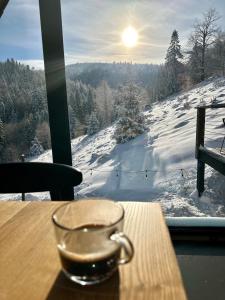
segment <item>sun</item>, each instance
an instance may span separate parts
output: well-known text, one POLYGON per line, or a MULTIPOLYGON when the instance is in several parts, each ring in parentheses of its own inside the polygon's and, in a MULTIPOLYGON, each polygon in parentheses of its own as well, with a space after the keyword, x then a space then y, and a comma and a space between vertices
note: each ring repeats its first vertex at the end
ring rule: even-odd
POLYGON ((131 26, 127 26, 129 27, 125 28, 121 36, 122 40, 122 41, 124 45, 125 46, 129 48, 132 48, 136 46, 137 44, 138 38, 138 34, 136 30, 131 26))

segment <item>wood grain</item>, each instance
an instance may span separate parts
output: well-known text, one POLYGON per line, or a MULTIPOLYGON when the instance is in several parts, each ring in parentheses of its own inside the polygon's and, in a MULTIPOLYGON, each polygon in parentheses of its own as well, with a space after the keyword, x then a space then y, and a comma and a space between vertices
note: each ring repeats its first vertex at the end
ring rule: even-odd
POLYGON ((29 202, 11 201, 6 201, 8 202, 0 203, 0 217, 1 215, 0 222, 0 226, 1 226, 14 216, 16 214, 27 205, 29 204, 29 202))
MULTIPOLYGON (((71 282, 62 274, 55 241, 53 227, 51 223, 51 215, 55 208, 62 204, 58 202, 32 202, 25 206, 2 224, 0 228, 0 300, 15 300, 37 300, 41 299, 52 300, 62 299, 97 300, 142 300, 153 299, 161 300, 172 299, 181 300, 186 298, 179 269, 166 225, 159 205, 155 204, 135 202, 123 202, 122 204, 125 208, 125 226, 124 231, 130 238, 134 244, 135 254, 132 262, 124 266, 119 267, 119 271, 109 280, 93 287, 81 287, 71 282)), ((6 203, 0 203, 0 220, 5 210, 3 207, 6 203)))

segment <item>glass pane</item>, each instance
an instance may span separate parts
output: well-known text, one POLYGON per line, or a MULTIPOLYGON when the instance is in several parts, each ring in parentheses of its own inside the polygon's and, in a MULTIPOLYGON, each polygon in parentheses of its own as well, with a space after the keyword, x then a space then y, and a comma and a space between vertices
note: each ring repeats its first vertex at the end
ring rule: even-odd
MULTIPOLYGON (((43 60, 41 34, 39 10, 39 4, 38 0, 26 1, 17 0, 9 2, 1 18, 0 31, 1 40, 0 53, 0 163, 20 161, 23 159, 22 154, 27 162, 38 157, 42 161, 46 160, 51 161, 51 151, 49 151, 51 146, 47 105, 45 80, 43 68, 43 60)), ((13 199, 14 198, 11 196, 0 196, 13 199)), ((15 197, 21 200, 21 194, 15 197)))
POLYGON ((36 71, 30 68, 29 65, 24 65, 12 58, 0 63, 1 88, 0 107, 0 114, 1 118, 0 122, 1 130, 1 162, 9 162, 21 160, 21 155, 24 154, 26 158, 31 158, 42 153, 46 150, 50 148, 50 137, 48 121, 48 117, 45 86, 44 76, 43 72, 36 71))
MULTIPOLYGON (((205 174, 205 191, 200 199, 196 189, 197 165, 195 152, 197 104, 225 103, 225 95, 224 66, 225 36, 223 26, 220 33, 208 34, 207 46, 202 53, 201 32, 198 37, 194 35, 198 28, 196 18, 201 29, 207 17, 211 18, 210 25, 213 30, 222 25, 225 12, 224 4, 219 0, 214 1, 215 10, 206 10, 203 1, 134 1, 71 1, 61 0, 67 79, 67 86, 71 133, 72 138, 73 164, 84 173, 84 182, 76 188, 76 198, 94 196, 111 198, 117 200, 144 201, 152 201, 161 203, 167 216, 224 216, 224 176, 207 166, 205 174), (202 62, 203 55, 208 58, 202 62)), ((220 151, 225 133, 223 121, 224 109, 207 110, 206 125, 206 147, 212 147, 222 156, 225 151, 220 151)))

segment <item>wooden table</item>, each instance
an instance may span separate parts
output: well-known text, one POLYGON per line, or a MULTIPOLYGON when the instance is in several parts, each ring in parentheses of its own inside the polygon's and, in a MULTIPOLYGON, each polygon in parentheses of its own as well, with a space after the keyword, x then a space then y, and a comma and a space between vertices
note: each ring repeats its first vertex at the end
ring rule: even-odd
POLYGON ((53 227, 51 223, 51 213, 63 202, 0 202, 0 300, 54 300, 58 299, 63 300, 84 300, 88 299, 95 300, 125 300, 172 299, 181 300, 186 298, 179 269, 166 225, 159 204, 132 202, 121 202, 125 209, 125 231, 133 242, 135 250, 135 255, 131 263, 120 267, 118 272, 109 280, 101 284, 90 287, 81 287, 68 280, 61 271, 56 245, 53 227))

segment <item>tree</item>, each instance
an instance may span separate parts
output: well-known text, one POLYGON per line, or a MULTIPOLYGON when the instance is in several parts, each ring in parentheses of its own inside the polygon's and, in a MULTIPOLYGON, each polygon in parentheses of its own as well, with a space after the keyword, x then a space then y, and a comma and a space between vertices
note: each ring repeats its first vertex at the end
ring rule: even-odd
POLYGON ((123 96, 123 92, 124 86, 120 85, 117 90, 116 89, 113 93, 113 97, 114 101, 112 113, 112 120, 113 122, 117 120, 122 116, 124 115, 124 109, 123 96))
POLYGON ((28 67, 21 64, 12 59, 9 59, 5 62, 0 62, 0 117, 4 125, 4 130, 5 138, 3 150, 1 154, 1 161, 5 162, 19 159, 22 152, 23 153, 28 154, 30 150, 31 142, 34 138, 37 126, 48 119, 45 82, 43 71, 36 71, 32 70, 28 67))
POLYGON ((188 52, 189 56, 188 65, 188 71, 193 83, 197 83, 201 81, 201 60, 200 55, 201 50, 198 44, 196 42, 192 50, 188 52))
POLYGON ((76 118, 75 113, 73 109, 69 103, 68 108, 69 122, 70 128, 70 132, 71 138, 75 138, 75 134, 76 122, 76 118))
POLYGON ((210 69, 213 73, 225 76, 225 32, 219 32, 214 44, 214 46, 211 50, 210 48, 210 63, 211 61, 210 69))
POLYGON ((89 115, 94 111, 95 107, 94 97, 93 92, 91 88, 88 89, 87 102, 87 112, 89 115))
POLYGON ((21 122, 22 124, 23 135, 20 137, 23 138, 23 139, 24 144, 27 146, 28 150, 30 146, 32 141, 34 138, 35 132, 34 123, 32 119, 32 118, 31 114, 29 117, 25 119, 21 122))
POLYGON ((212 45, 215 41, 217 32, 218 32, 217 22, 219 18, 218 14, 217 14, 216 10, 211 8, 206 12, 203 14, 203 18, 201 21, 197 21, 194 25, 194 31, 191 36, 189 40, 190 44, 198 51, 198 55, 195 57, 198 57, 199 61, 199 66, 200 78, 201 81, 205 80, 206 76, 206 52, 210 45, 212 45))
POLYGON ((45 110, 46 102, 44 96, 44 94, 40 87, 38 88, 34 88, 31 92, 31 102, 32 100, 31 107, 31 111, 34 117, 34 119, 36 122, 40 122, 44 121, 45 117, 45 115, 44 111, 47 110, 47 106, 45 110))
POLYGON ((179 38, 177 30, 174 30, 172 34, 171 39, 170 45, 167 51, 166 58, 166 64, 173 65, 171 66, 176 67, 178 64, 179 66, 179 59, 182 59, 183 57, 182 53, 181 52, 181 47, 179 43, 179 38))
POLYGON ((79 120, 79 119, 75 117, 74 122, 75 120, 75 126, 74 130, 73 135, 74 138, 78 137, 87 133, 87 126, 86 124, 82 124, 79 120))
POLYGON ((87 133, 88 135, 92 135, 98 132, 99 130, 99 122, 96 115, 96 112, 92 112, 89 119, 87 133))
POLYGON ((141 91, 139 87, 133 83, 129 83, 129 84, 125 86, 120 88, 119 98, 121 102, 117 102, 117 110, 120 116, 120 118, 117 123, 117 126, 115 131, 114 136, 118 144, 119 143, 124 143, 134 138, 138 135, 143 133, 145 131, 144 118, 142 114, 140 113, 139 104, 141 100, 141 91))
POLYGON ((98 107, 102 114, 102 126, 105 127, 111 124, 112 118, 112 92, 109 86, 105 80, 102 80, 100 84, 96 91, 96 100, 98 107))
POLYGON ((43 147, 42 146, 37 137, 35 137, 33 141, 31 143, 30 151, 29 155, 32 156, 36 156, 41 155, 44 151, 43 147))
POLYGON ((37 126, 36 130, 35 135, 45 150, 51 148, 51 144, 50 131, 49 124, 45 121, 43 122, 37 126))
POLYGON ((116 140, 118 144, 121 143, 125 143, 139 135, 145 132, 145 127, 143 126, 144 120, 143 116, 136 116, 138 117, 134 120, 128 117, 124 117, 120 118, 117 124, 116 131, 115 129, 114 137, 116 140))
POLYGON ((2 153, 4 146, 5 142, 5 138, 4 125, 1 119, 0 120, 0 153, 2 153))
POLYGON ((179 91, 181 87, 181 83, 179 79, 179 76, 182 71, 182 63, 178 60, 183 58, 183 56, 181 52, 181 47, 179 43, 179 38, 177 30, 174 30, 172 34, 171 39, 170 45, 167 51, 166 58, 165 57, 166 62, 165 66, 166 68, 168 79, 167 83, 168 85, 168 93, 171 94, 175 93, 179 91))
POLYGON ((166 65, 160 65, 160 67, 158 70, 158 71, 155 76, 154 81, 152 81, 152 84, 151 89, 148 89, 151 102, 158 101, 160 101, 166 98, 170 93, 170 92, 168 89, 169 84, 168 83, 169 75, 166 67, 164 66, 166 65))

